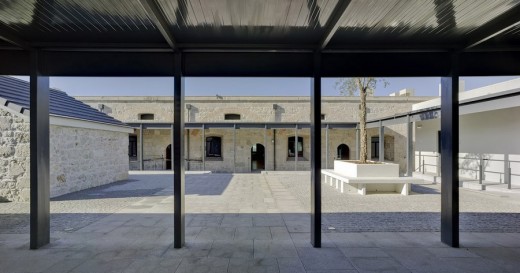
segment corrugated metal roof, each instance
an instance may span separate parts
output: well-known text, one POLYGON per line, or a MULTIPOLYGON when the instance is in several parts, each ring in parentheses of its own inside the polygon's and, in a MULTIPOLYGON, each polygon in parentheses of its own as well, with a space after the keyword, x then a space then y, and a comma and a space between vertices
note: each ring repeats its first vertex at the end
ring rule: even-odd
POLYGON ((372 0, 353 0, 346 10, 346 17, 329 45, 339 47, 346 44, 357 45, 370 43, 387 45, 405 42, 410 45, 417 44, 431 44, 435 45, 444 44, 453 46, 464 45, 466 36, 491 20, 499 16, 511 8, 519 4, 519 1, 511 0, 490 1, 486 0, 455 0, 451 1, 437 0, 390 0, 386 1, 372 0))
MULTIPOLYGON (((445 47, 464 45, 467 37, 472 35, 474 31, 518 5, 519 0, 305 0, 124 0, 58 0, 48 1, 26 0, 0 1, 0 24, 30 44, 45 45, 79 44, 83 47, 96 47, 100 44, 121 45, 130 43, 163 46, 167 46, 160 30, 164 27, 170 31, 176 42, 186 49, 192 46, 245 44, 252 45, 293 45, 316 46, 325 35, 336 13, 340 12, 344 3, 348 2, 348 6, 340 21, 338 30, 330 41, 330 48, 362 48, 373 45, 383 45, 388 48, 405 45, 425 45, 445 47), (152 14, 144 7, 143 2, 156 7, 160 14, 152 14), (157 26, 152 18, 157 16, 164 18, 165 26, 157 26)), ((519 35, 505 31, 499 36, 510 37, 519 35)))
MULTIPOLYGON (((61 116, 101 123, 119 126, 126 126, 124 123, 79 101, 62 91, 54 89, 50 89, 49 98, 50 96, 50 108, 49 110, 51 115, 61 116)), ((25 109, 30 109, 30 86, 28 82, 15 78, 7 76, 0 76, 0 98, 4 98, 9 103, 13 103, 25 109)))

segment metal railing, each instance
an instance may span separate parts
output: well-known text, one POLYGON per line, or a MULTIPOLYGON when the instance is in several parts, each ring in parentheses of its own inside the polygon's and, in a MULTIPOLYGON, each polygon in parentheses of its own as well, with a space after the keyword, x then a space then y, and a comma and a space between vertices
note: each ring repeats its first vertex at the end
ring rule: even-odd
MULTIPOLYGON (((520 163, 520 161, 514 160, 495 159, 481 158, 477 158, 459 157, 459 162, 462 160, 469 160, 478 161, 478 164, 475 164, 477 168, 471 168, 460 166, 462 164, 459 163, 459 170, 475 172, 475 178, 479 184, 483 184, 483 181, 485 181, 486 174, 499 174, 499 183, 507 184, 508 189, 512 189, 512 176, 520 177, 520 173, 513 173, 511 167, 511 163, 520 163), (503 162, 504 166, 504 170, 502 171, 485 170, 486 162, 503 162)), ((441 175, 440 174, 440 154, 429 154, 425 155, 421 154, 417 154, 414 156, 419 157, 419 166, 413 171, 419 171, 425 174, 426 167, 430 166, 435 168, 437 176, 441 175), (426 163, 425 158, 435 158, 436 164, 426 163)))

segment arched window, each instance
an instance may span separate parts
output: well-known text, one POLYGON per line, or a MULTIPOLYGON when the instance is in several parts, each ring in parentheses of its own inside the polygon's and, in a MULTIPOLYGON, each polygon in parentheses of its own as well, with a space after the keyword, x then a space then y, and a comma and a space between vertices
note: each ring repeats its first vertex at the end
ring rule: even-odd
POLYGON ((349 155, 350 151, 348 146, 345 144, 340 144, 337 148, 337 156, 336 158, 340 160, 349 160, 349 155))
MULTIPOLYGON (((288 157, 295 157, 295 137, 289 137, 288 140, 288 157)), ((298 137, 297 144, 298 157, 303 157, 303 137, 298 137)))
POLYGON ((221 157, 221 137, 216 137, 212 136, 214 137, 206 137, 205 157, 221 157))
POLYGON ((227 120, 240 120, 241 118, 240 114, 225 114, 225 115, 224 119, 227 120))
POLYGON ((139 120, 154 120, 154 114, 148 113, 141 113, 143 114, 139 114, 139 120))

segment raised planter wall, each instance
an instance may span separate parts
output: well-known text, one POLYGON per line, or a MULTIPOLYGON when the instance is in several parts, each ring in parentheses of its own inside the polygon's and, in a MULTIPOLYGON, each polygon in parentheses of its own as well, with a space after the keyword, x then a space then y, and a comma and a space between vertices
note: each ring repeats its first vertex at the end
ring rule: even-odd
POLYGON ((350 177, 399 177, 399 165, 392 163, 363 164, 358 164, 353 161, 343 160, 334 160, 334 171, 340 174, 350 177))

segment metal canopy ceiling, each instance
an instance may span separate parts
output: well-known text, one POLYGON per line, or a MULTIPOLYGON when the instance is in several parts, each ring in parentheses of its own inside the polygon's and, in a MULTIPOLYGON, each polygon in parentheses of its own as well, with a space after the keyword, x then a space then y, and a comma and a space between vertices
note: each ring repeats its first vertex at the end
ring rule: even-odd
MULTIPOLYGON (((250 0, 9 0, 0 3, 0 57, 16 62, 15 49, 42 49, 50 64, 46 72, 51 75, 171 75, 172 68, 162 60, 176 50, 186 52, 186 74, 194 76, 241 76, 245 75, 270 76, 308 76, 312 68, 312 52, 317 50, 334 56, 324 58, 323 68, 326 76, 363 74, 392 76, 395 72, 388 67, 351 70, 352 63, 366 60, 372 65, 404 59, 402 64, 396 63, 402 75, 443 75, 447 68, 435 63, 449 60, 448 51, 465 52, 461 64, 461 72, 470 75, 511 73, 519 71, 512 65, 477 70, 470 62, 482 59, 493 63, 493 59, 516 60, 520 58, 516 52, 520 45, 520 0, 250 0), (102 66, 103 61, 112 63, 118 71, 108 66, 100 71, 94 71, 90 66, 102 66), (76 68, 66 67, 63 60, 89 64, 76 68), (259 67, 244 70, 244 66, 258 63, 259 67), (406 71, 407 66, 420 66, 424 68, 406 71), (142 68, 156 63, 160 68, 142 68), (294 61, 294 65, 280 63, 294 61)), ((25 67, 0 67, 0 73, 25 71, 25 67)))

